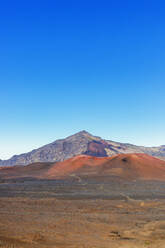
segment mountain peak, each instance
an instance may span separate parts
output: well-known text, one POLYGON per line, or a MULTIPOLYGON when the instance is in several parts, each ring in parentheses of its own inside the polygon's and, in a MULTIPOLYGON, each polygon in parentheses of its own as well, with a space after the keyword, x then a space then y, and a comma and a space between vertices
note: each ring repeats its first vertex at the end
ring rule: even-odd
POLYGON ((85 130, 83 130, 79 132, 74 135, 83 135, 94 136, 85 130))
POLYGON ((134 145, 115 142, 108 140, 103 139, 98 136, 95 136, 85 130, 82 130, 66 138, 57 140, 49 144, 43 146, 39 148, 23 154, 13 156, 11 159, 5 160, 0 160, 0 166, 23 165, 30 164, 36 162, 56 162, 63 161, 74 156, 84 154, 92 156, 101 157, 109 157, 121 153, 145 153, 154 156, 158 157, 163 158, 165 157, 165 151, 164 146, 151 148, 147 147, 134 146, 134 145))

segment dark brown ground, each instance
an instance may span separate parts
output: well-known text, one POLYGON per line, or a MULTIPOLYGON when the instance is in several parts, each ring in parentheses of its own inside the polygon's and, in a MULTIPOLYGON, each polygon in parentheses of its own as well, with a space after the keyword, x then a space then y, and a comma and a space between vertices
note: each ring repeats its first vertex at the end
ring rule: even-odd
POLYGON ((146 182, 141 181, 127 182, 113 178, 104 178, 100 184, 96 178, 90 181, 84 179, 80 183, 77 178, 69 181, 34 181, 8 182, 8 181, 0 183, 0 247, 7 248, 56 248, 54 247, 63 248, 165 248, 165 182, 150 181, 146 182))

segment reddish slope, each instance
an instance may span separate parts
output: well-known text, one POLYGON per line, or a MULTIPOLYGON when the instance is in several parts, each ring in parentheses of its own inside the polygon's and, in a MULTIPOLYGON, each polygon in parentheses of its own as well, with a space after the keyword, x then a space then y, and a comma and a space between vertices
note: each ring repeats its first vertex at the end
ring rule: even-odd
POLYGON ((47 172, 50 168, 52 164, 53 163, 43 163, 37 162, 39 163, 35 163, 25 166, 18 166, 4 167, 0 167, 0 179, 6 179, 17 178, 28 177, 37 178, 41 178, 43 174, 47 172))
POLYGON ((64 177, 72 175, 72 173, 77 173, 81 174, 80 170, 81 171, 87 173, 91 172, 91 169, 96 174, 97 168, 103 166, 104 163, 108 162, 110 158, 106 157, 96 157, 85 155, 80 155, 69 159, 62 162, 56 163, 48 172, 46 176, 47 176, 50 178, 64 177))
POLYGON ((83 176, 100 176, 98 175, 105 176, 112 176, 112 175, 121 177, 127 179, 142 179, 165 180, 165 162, 151 156, 144 154, 122 154, 111 157, 103 158, 99 158, 88 156, 77 156, 62 162, 57 163, 51 167, 49 171, 44 175, 49 178, 57 178, 70 176, 74 175, 83 176))
POLYGON ((86 177, 92 177, 117 176, 123 178, 127 180, 139 179, 152 180, 165 180, 165 161, 155 158, 145 154, 120 154, 112 157, 95 157, 84 155, 80 155, 62 162, 54 163, 35 163, 24 167, 20 166, 11 167, 5 168, 0 168, 0 178, 15 178, 26 177, 54 179, 71 177, 75 176, 86 177))

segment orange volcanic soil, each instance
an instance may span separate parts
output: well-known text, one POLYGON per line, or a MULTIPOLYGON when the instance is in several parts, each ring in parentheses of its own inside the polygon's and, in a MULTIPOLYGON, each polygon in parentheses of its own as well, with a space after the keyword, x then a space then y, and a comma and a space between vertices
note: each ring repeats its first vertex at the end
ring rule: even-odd
POLYGON ((118 176, 122 178, 128 179, 142 179, 161 180, 165 180, 165 161, 161 160, 145 154, 121 154, 110 157, 103 157, 101 158, 82 155, 57 163, 53 165, 47 173, 48 178, 54 178, 65 177, 74 175, 91 177, 94 176, 118 176))
POLYGON ((0 179, 20 178, 25 177, 39 178, 51 167, 52 163, 45 163, 37 162, 39 163, 34 163, 26 166, 22 166, 0 167, 0 179))
POLYGON ((77 173, 81 174, 81 170, 86 172, 87 173, 92 170, 95 172, 97 171, 98 167, 101 167, 104 163, 108 162, 109 158, 105 157, 96 157, 85 155, 79 155, 64 161, 56 163, 52 168, 48 171, 47 176, 51 178, 57 177, 61 177, 72 176, 72 174, 77 173))
POLYGON ((55 179, 72 177, 77 176, 82 177, 84 176, 90 178, 90 177, 109 176, 117 176, 127 180, 141 179, 148 180, 165 180, 165 161, 161 160, 145 154, 120 154, 110 157, 95 157, 84 155, 80 155, 69 159, 62 162, 52 163, 35 163, 24 167, 20 166, 11 167, 5 168, 0 168, 0 178, 10 178, 31 177, 36 178, 55 179))

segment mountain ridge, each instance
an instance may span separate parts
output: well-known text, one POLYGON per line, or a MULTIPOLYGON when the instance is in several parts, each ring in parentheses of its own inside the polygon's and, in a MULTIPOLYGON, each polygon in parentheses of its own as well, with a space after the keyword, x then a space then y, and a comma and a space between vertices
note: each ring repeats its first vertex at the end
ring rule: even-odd
POLYGON ((58 162, 63 161, 72 157, 83 154, 92 156, 101 157, 107 157, 112 156, 117 154, 130 153, 143 153, 163 159, 165 158, 165 147, 164 145, 156 147, 152 147, 138 146, 132 144, 126 143, 122 143, 114 141, 103 139, 99 136, 95 136, 84 130, 81 131, 63 139, 59 139, 48 144, 33 150, 27 153, 12 156, 9 160, 0 160, 0 166, 29 165, 27 164, 38 162, 58 162))

